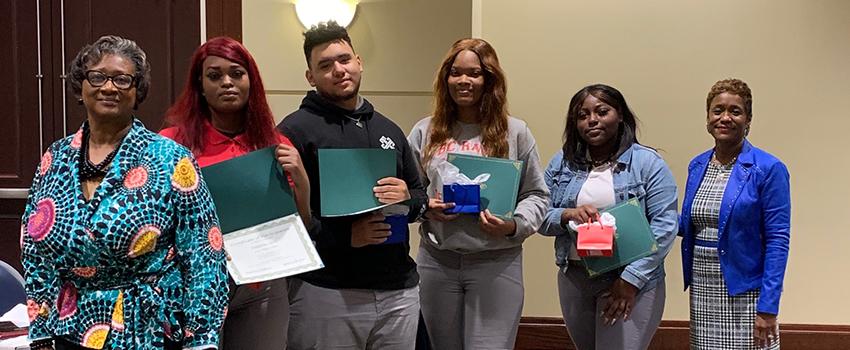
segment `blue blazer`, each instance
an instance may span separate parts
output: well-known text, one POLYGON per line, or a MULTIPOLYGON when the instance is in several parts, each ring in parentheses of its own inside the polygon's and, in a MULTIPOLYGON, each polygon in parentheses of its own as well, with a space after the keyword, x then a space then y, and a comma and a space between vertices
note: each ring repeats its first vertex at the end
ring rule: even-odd
MULTIPOLYGON (((789 174, 786 167, 779 159, 745 141, 728 182, 722 199, 718 225, 719 235, 718 250, 723 275, 730 295, 736 295, 755 289, 761 289, 756 311, 777 315, 787 261, 790 235, 790 195, 789 174)), ((714 151, 710 150, 695 157, 690 163, 679 229, 683 239, 681 246, 685 289, 689 286, 692 280, 693 252, 696 233, 690 216, 694 199, 714 151)))

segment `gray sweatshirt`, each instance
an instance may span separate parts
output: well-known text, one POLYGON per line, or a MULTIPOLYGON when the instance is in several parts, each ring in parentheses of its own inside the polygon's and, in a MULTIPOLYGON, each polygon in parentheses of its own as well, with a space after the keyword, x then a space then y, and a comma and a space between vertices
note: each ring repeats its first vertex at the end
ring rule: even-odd
MULTIPOLYGON (((549 203, 549 191, 544 181, 535 140, 525 122, 509 116, 507 141, 509 146, 508 159, 524 161, 516 207, 513 218, 516 223, 516 235, 500 238, 479 230, 478 215, 462 214, 456 219, 449 222, 441 222, 426 219, 420 226, 420 233, 422 242, 438 249, 464 253, 470 253, 521 246, 524 240, 535 232, 542 223, 549 203)), ((432 116, 418 121, 408 137, 414 156, 420 163, 420 170, 429 198, 435 198, 441 192, 443 183, 437 171, 437 165, 442 162, 446 162, 447 153, 460 153, 478 155, 484 155, 479 125, 457 122, 453 126, 454 136, 437 150, 428 164, 423 163, 424 149, 428 143, 432 116)))

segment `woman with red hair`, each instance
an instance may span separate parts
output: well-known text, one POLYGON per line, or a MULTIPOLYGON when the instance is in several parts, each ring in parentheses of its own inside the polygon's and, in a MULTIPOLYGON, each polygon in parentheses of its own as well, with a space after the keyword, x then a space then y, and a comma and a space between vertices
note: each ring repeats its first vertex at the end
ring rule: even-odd
MULTIPOLYGON (((276 154, 279 162, 287 174, 295 196, 297 208, 306 227, 310 224, 310 184, 299 154, 290 141, 275 130, 273 116, 266 100, 263 84, 255 61, 245 47, 235 40, 227 37, 216 37, 200 46, 193 55, 188 78, 182 94, 166 114, 166 121, 170 126, 159 133, 189 148, 195 156, 200 167, 204 167, 277 144, 276 154)), ((285 347, 289 315, 288 291, 286 278, 233 288, 222 335, 222 346, 226 349, 279 349, 285 347)))

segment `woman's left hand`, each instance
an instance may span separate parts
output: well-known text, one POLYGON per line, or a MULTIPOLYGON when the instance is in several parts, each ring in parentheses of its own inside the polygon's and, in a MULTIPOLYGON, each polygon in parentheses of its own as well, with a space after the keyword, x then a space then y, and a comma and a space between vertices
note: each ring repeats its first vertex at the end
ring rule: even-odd
POLYGON ((504 220, 491 214, 489 208, 479 213, 479 225, 482 231, 498 237, 503 237, 512 235, 516 233, 516 223, 512 220, 504 220))
POLYGON ((778 332, 779 332, 777 320, 777 316, 775 315, 764 313, 757 313, 754 325, 754 340, 756 345, 760 347, 765 347, 770 345, 778 339, 778 332))
POLYGON ((279 144, 276 149, 276 155, 278 161, 287 174, 289 174, 296 186, 301 186, 308 178, 299 153, 295 147, 285 144, 279 144))
POLYGON ((618 278, 613 284, 608 291, 602 294, 602 298, 608 302, 604 303, 602 315, 604 323, 610 326, 614 324, 618 320, 627 320, 634 304, 636 295, 639 289, 621 278, 618 278))

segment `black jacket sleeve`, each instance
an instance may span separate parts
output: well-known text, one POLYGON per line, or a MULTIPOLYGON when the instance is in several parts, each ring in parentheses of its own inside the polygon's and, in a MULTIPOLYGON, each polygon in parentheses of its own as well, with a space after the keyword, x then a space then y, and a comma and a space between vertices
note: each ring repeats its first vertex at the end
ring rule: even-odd
POLYGON ((305 147, 304 136, 300 134, 297 128, 291 128, 282 121, 277 127, 280 132, 290 139, 302 158, 302 162, 306 168, 311 185, 311 226, 307 228, 311 239, 324 246, 336 246, 338 239, 345 241, 342 237, 338 238, 336 235, 346 231, 350 242, 350 225, 348 230, 340 230, 339 224, 340 218, 322 218, 320 214, 320 194, 317 187, 319 182, 318 169, 318 160, 310 150, 305 147))
POLYGON ((402 151, 403 155, 403 180, 406 182, 411 198, 408 202, 410 209, 408 216, 408 222, 414 222, 419 220, 424 214, 428 206, 428 198, 426 189, 420 177, 420 172, 418 168, 419 164, 414 157, 412 150, 406 138, 402 137, 403 143, 403 147, 402 151))

